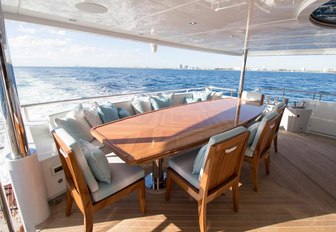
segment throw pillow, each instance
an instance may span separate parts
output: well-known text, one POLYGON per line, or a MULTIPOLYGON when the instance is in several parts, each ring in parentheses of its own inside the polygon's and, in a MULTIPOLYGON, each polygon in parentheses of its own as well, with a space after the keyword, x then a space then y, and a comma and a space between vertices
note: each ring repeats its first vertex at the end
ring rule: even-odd
POLYGON ((82 139, 87 141, 91 141, 95 138, 91 135, 90 131, 91 127, 89 123, 86 120, 84 116, 82 104, 79 104, 76 108, 69 112, 65 117, 61 118, 55 118, 55 123, 57 126, 62 128, 74 138, 77 139, 75 140, 82 139))
POLYGON ((118 114, 120 118, 123 118, 131 116, 131 115, 128 111, 127 109, 120 107, 118 107, 117 110, 118 110, 118 114))
POLYGON ((221 99, 223 94, 223 92, 218 92, 212 91, 210 94, 210 99, 212 100, 221 99))
POLYGON ((184 99, 184 102, 190 104, 188 103, 192 103, 202 101, 201 98, 195 99, 197 98, 187 97, 184 99))
POLYGON ((203 91, 205 92, 200 91, 202 92, 193 92, 193 98, 196 99, 201 99, 201 101, 204 101, 209 100, 211 92, 209 91, 203 91))
POLYGON ((168 94, 170 95, 159 95, 150 97, 150 101, 153 109, 155 110, 159 110, 159 109, 171 106, 172 102, 172 98, 173 94, 168 94))
POLYGON ((103 122, 99 115, 98 109, 99 107, 98 103, 94 102, 95 103, 88 108, 83 110, 84 116, 88 122, 91 126, 92 127, 99 126, 97 125, 103 124, 103 122))
POLYGON ((84 140, 80 139, 78 143, 81 149, 94 176, 98 181, 101 181, 110 184, 112 179, 111 176, 111 171, 110 166, 108 162, 108 160, 102 151, 101 151, 95 146, 84 140))
POLYGON ((132 102, 132 105, 136 113, 139 114, 151 111, 151 105, 148 97, 143 98, 135 97, 132 102))
POLYGON ((120 119, 119 118, 118 111, 116 107, 112 103, 108 101, 106 105, 99 105, 98 112, 101 118, 104 123, 105 123, 120 119))

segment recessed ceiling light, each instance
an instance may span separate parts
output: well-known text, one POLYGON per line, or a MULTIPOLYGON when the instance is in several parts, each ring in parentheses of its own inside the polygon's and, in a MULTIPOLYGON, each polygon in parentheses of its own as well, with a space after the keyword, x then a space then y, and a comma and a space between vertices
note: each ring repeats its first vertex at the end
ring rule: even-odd
POLYGON ((81 11, 89 13, 105 13, 109 10, 104 6, 96 3, 88 2, 80 2, 76 4, 75 3, 75 7, 81 11))
POLYGON ((191 25, 196 25, 198 23, 194 21, 193 21, 188 23, 191 25))

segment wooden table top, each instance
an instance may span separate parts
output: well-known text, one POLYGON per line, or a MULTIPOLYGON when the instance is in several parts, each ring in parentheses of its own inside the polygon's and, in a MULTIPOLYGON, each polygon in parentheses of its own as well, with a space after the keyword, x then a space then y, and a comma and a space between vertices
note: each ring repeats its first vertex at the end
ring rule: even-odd
POLYGON ((195 147, 199 146, 207 142, 211 136, 223 132, 240 125, 248 125, 263 112, 265 106, 249 104, 246 102, 240 102, 239 99, 231 98, 222 99, 175 106, 130 117, 98 126, 91 130, 92 135, 101 142, 108 146, 128 164, 136 165, 159 159, 172 154, 195 147))

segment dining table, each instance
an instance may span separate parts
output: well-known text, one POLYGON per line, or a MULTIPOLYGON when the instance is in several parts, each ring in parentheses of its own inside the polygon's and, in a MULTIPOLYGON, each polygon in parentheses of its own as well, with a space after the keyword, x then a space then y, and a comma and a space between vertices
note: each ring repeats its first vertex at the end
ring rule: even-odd
POLYGON ((187 104, 173 106, 128 117, 97 126, 91 129, 92 135, 103 144, 108 147, 125 162, 130 165, 143 165, 152 162, 152 172, 146 178, 146 187, 151 189, 158 190, 165 187, 165 174, 163 170, 162 163, 164 158, 173 156, 199 147, 204 144, 206 144, 211 136, 224 132, 238 126, 250 126, 262 113, 267 106, 254 102, 244 101, 238 98, 228 97, 215 100, 204 101, 187 104))

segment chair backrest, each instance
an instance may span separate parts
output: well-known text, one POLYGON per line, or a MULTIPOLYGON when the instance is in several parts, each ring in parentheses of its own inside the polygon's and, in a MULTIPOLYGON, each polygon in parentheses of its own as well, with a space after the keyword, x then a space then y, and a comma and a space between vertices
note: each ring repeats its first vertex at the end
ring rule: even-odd
POLYGON ((57 149, 62 165, 65 175, 67 182, 67 186, 71 192, 75 194, 76 201, 79 200, 84 208, 88 204, 92 204, 91 198, 90 191, 86 183, 84 175, 71 148, 68 146, 66 144, 56 132, 54 129, 51 133, 52 133, 57 149))
POLYGON ((244 154, 246 149, 249 133, 247 130, 243 130, 238 134, 234 135, 234 136, 214 144, 210 145, 209 152, 207 156, 203 173, 200 182, 200 190, 201 188, 200 194, 210 191, 215 190, 219 186, 232 179, 237 177, 239 178, 243 160, 244 154))
POLYGON ((255 155, 259 156, 258 158, 263 155, 266 151, 268 151, 271 146, 272 140, 273 140, 277 124, 278 121, 281 116, 280 114, 276 114, 276 116, 266 122, 262 129, 258 142, 257 141, 256 146, 254 152, 254 157, 255 155))
POLYGON ((284 104, 281 104, 277 105, 276 110, 279 115, 278 120, 276 123, 275 135, 278 133, 280 126, 280 125, 284 111, 286 107, 286 104, 282 103, 284 104))
POLYGON ((253 92, 243 91, 241 96, 242 100, 257 102, 259 102, 261 106, 262 105, 264 101, 264 94, 257 92, 253 92))

